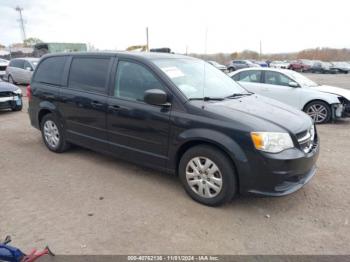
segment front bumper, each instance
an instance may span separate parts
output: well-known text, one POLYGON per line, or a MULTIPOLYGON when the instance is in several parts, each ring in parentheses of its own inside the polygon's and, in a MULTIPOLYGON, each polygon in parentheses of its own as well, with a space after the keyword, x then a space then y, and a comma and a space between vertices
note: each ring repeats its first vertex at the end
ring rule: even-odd
POLYGON ((319 153, 319 144, 317 140, 312 149, 309 153, 305 153, 301 150, 296 148, 286 150, 277 154, 273 154, 258 152, 249 156, 248 157, 250 164, 250 172, 240 176, 240 192, 243 194, 250 194, 268 196, 284 196, 297 191, 312 179, 316 172, 316 163, 319 153))
POLYGON ((22 99, 20 95, 13 95, 15 96, 0 97, 0 109, 4 109, 13 108, 17 106, 21 106, 22 104, 22 99))

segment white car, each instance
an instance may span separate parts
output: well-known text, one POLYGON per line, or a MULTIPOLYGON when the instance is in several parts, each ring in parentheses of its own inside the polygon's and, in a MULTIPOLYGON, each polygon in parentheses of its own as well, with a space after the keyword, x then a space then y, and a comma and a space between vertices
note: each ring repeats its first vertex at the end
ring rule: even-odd
POLYGON ((9 63, 9 61, 4 59, 1 59, 0 57, 0 78, 2 78, 6 73, 6 69, 9 63))
POLYGON ((231 78, 238 82, 249 91, 255 93, 283 102, 304 111, 313 119, 315 123, 325 123, 332 119, 348 116, 350 116, 350 90, 340 88, 331 86, 319 85, 301 74, 291 70, 282 69, 260 68, 246 68, 230 73, 231 78))
POLYGON ((289 68, 290 63, 289 63, 285 61, 272 61, 269 65, 270 68, 274 68, 287 69, 289 68))

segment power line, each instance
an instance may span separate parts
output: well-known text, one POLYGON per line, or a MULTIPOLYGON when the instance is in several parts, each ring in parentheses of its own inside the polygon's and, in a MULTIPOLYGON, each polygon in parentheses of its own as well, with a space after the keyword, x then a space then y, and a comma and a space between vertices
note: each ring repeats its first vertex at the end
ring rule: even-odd
POLYGON ((14 9, 19 12, 20 20, 19 18, 20 28, 21 31, 23 42, 26 38, 26 34, 25 30, 23 17, 22 14, 23 8, 22 8, 19 6, 18 6, 14 9))

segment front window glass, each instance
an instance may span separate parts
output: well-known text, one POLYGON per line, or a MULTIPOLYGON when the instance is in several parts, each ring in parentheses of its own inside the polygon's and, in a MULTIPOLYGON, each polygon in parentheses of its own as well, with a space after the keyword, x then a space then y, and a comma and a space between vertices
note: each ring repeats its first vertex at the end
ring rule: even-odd
POLYGON ((184 58, 182 59, 162 59, 154 60, 154 62, 175 84, 188 99, 195 99, 207 97, 212 98, 222 98, 236 94, 247 94, 248 92, 227 75, 213 67, 204 61, 184 58))
POLYGON ((289 82, 291 82, 291 79, 288 77, 278 72, 270 71, 266 71, 265 74, 265 83, 268 84, 274 85, 289 86, 289 82))
POLYGON ((114 93, 114 97, 124 98, 136 101, 143 101, 145 92, 150 89, 160 89, 165 90, 161 82, 147 69, 143 66, 139 64, 131 62, 124 61, 120 61, 118 64, 114 93))

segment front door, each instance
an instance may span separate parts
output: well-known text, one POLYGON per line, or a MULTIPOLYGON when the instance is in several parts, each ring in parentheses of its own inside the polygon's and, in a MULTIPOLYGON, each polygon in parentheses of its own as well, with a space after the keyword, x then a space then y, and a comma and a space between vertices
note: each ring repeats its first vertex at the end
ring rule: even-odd
POLYGON ((289 82, 295 82, 287 76, 279 72, 273 71, 264 71, 264 80, 261 86, 263 91, 261 94, 292 106, 296 108, 301 109, 300 99, 301 100, 300 94, 301 96, 300 88, 294 87, 289 86, 289 82))
POLYGON ((107 128, 111 151, 123 158, 144 164, 150 166, 157 166, 166 167, 167 160, 168 142, 170 123, 169 124, 170 112, 170 107, 166 107, 150 105, 144 102, 144 91, 151 89, 161 89, 167 92, 167 88, 151 69, 144 65, 134 61, 120 60, 115 73, 115 79, 111 89, 111 95, 108 100, 107 128))

